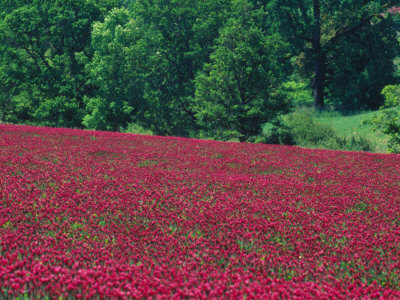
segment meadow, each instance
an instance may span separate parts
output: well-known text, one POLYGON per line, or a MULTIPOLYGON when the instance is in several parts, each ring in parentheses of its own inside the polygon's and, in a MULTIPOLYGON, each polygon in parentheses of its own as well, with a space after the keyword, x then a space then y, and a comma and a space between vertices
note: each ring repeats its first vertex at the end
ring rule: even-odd
POLYGON ((400 298, 400 155, 309 149, 287 146, 223 142, 109 132, 33 127, 0 124, 0 298, 13 299, 183 298, 293 298, 297 299, 322 298, 400 298))
MULTIPOLYGON (((286 134, 292 136, 292 141, 283 139, 279 142, 283 144, 292 143, 300 147, 352 151, 363 151, 379 153, 387 153, 390 136, 385 134, 374 125, 372 121, 379 113, 378 111, 360 111, 346 114, 338 111, 332 111, 328 110, 320 112, 308 107, 298 107, 291 113, 282 116, 283 124, 286 129, 286 134)), ((267 138, 270 137, 273 130, 272 123, 267 123, 262 126, 263 131, 262 135, 266 138, 267 143, 277 143, 276 139, 271 141, 267 138)), ((277 129, 281 131, 285 129, 277 129)))
POLYGON ((359 136, 369 140, 374 147, 375 147, 374 152, 382 153, 386 153, 389 136, 376 129, 370 122, 379 112, 375 111, 370 111, 366 112, 360 112, 348 115, 343 115, 337 112, 315 112, 314 117, 316 122, 332 127, 340 137, 347 137, 353 135, 359 136))

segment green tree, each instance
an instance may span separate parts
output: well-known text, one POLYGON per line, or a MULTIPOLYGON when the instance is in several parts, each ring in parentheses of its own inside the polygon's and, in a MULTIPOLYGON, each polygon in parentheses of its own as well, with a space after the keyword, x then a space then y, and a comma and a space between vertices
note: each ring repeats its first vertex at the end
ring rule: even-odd
MULTIPOLYGON (((326 1, 314 0, 299 1, 289 0, 271 0, 267 4, 271 26, 275 27, 290 44, 292 48, 292 55, 297 56, 299 65, 304 69, 306 74, 312 74, 312 87, 315 107, 320 109, 324 108, 327 81, 332 83, 344 73, 369 72, 365 81, 372 79, 371 68, 378 61, 374 58, 380 55, 374 49, 391 48, 378 58, 384 60, 385 69, 387 65, 387 61, 391 62, 396 54, 393 50, 395 38, 390 16, 385 18, 384 14, 392 1, 358 1, 330 0, 326 1), (347 64, 342 61, 343 57, 340 53, 348 53, 354 47, 363 57, 363 61, 358 60, 352 55, 353 60, 347 64), (338 68, 344 71, 339 74, 335 73, 338 68), (373 51, 372 55, 369 51, 373 51)), ((386 74, 391 74, 393 68, 388 68, 381 82, 386 80, 386 74)), ((376 89, 380 90, 381 83, 376 85, 376 89)))
POLYGON ((394 76, 395 70, 393 60, 399 52, 399 48, 390 22, 385 20, 379 21, 373 25, 364 27, 348 37, 345 43, 339 43, 328 52, 329 67, 327 75, 327 86, 326 91, 327 97, 332 104, 341 109, 345 110, 378 109, 382 104, 384 100, 381 94, 383 87, 388 84, 393 84, 397 82, 394 76))
POLYGON ((209 0, 205 1, 185 0, 137 0, 135 7, 135 14, 139 16, 144 20, 146 28, 158 37, 157 52, 163 60, 163 64, 156 79, 153 81, 154 85, 151 93, 147 93, 148 113, 149 126, 155 133, 162 134, 189 136, 196 129, 195 114, 192 108, 191 101, 194 91, 194 79, 197 72, 202 69, 204 63, 208 61, 214 42, 218 35, 219 30, 226 18, 226 14, 231 0, 209 0))
MULTIPOLYGON (((96 22, 93 26, 92 37, 93 59, 86 64, 86 71, 88 75, 88 82, 96 88, 94 96, 85 98, 87 112, 82 123, 88 128, 95 129, 118 130, 131 122, 145 123, 145 116, 148 106, 146 95, 154 90, 153 80, 158 77, 160 71, 165 63, 157 51, 157 43, 159 38, 156 33, 146 31, 140 18, 133 18, 131 13, 126 9, 113 9, 107 16, 103 22, 96 22)), ((82 54, 81 59, 85 60, 87 58, 82 54)))
POLYGON ((382 91, 383 96, 385 97, 385 101, 384 105, 380 109, 380 113, 371 121, 375 124, 376 128, 389 135, 390 137, 388 148, 390 152, 396 153, 400 153, 400 85, 387 85, 382 91))
POLYGON ((214 51, 211 55, 211 62, 205 65, 204 72, 199 73, 196 79, 196 88, 195 99, 197 116, 199 124, 219 138, 226 138, 237 137, 242 141, 246 141, 249 137, 260 133, 262 124, 273 119, 280 113, 287 110, 288 104, 274 95, 279 85, 281 71, 278 59, 284 55, 285 46, 277 36, 267 36, 262 29, 263 11, 259 9, 255 10, 251 4, 244 0, 233 1, 233 14, 221 31, 214 51))
POLYGON ((2 107, 10 117, 16 121, 31 121, 45 125, 60 126, 81 126, 81 119, 84 107, 83 95, 90 93, 91 87, 86 84, 86 79, 83 75, 83 65, 77 61, 76 54, 83 51, 89 51, 91 25, 93 21, 102 19, 105 12, 115 5, 119 5, 117 1, 72 0, 62 1, 34 0, 32 1, 11 1, 2 7, 0 26, 0 42, 2 53, 0 57, 0 67, 3 71, 0 77, 2 84, 0 88, 2 107))
POLYGON ((133 121, 157 134, 189 136, 197 127, 191 102, 194 91, 194 76, 203 66, 204 62, 208 60, 215 39, 218 35, 219 26, 224 22, 229 0, 194 1, 190 0, 139 0, 129 6, 129 10, 115 10, 108 15, 104 22, 95 23, 92 34, 93 38, 92 45, 94 52, 93 59, 87 63, 86 69, 90 84, 95 87, 93 96, 85 98, 87 113, 84 119, 85 125, 90 128, 115 130, 133 121))

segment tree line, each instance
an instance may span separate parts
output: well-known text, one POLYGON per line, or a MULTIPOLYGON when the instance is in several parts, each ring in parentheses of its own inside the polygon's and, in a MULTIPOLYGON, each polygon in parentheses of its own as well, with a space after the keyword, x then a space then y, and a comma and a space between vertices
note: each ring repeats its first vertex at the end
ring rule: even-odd
POLYGON ((0 2, 0 119, 9 122, 118 131, 132 123, 152 130, 155 134, 197 137, 204 136, 223 139, 234 138, 244 141, 260 133, 262 124, 273 121, 296 105, 312 105, 319 110, 329 105, 341 110, 377 109, 385 102, 380 92, 387 85, 393 85, 399 82, 393 61, 399 54, 397 35, 400 14, 396 13, 395 1, 317 0, 135 0, 5 0, 0 2))

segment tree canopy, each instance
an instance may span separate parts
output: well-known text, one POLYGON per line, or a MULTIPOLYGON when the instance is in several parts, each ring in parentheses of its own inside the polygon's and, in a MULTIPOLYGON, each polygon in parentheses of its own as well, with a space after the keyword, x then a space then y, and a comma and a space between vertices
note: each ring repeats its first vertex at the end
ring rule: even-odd
POLYGON ((385 85, 399 84, 394 61, 400 50, 398 36, 400 13, 395 1, 317 0, 294 1, 290 0, 135 0, 65 0, 5 1, 0 2, 0 119, 11 122, 108 130, 121 130, 133 122, 160 135, 197 136, 246 139, 259 133, 264 122, 272 122, 294 104, 293 95, 302 95, 301 103, 308 103, 308 94, 315 108, 323 109, 327 104, 342 110, 375 109, 385 103, 381 92, 385 85))
POLYGON ((245 0, 234 1, 233 13, 220 31, 220 35, 216 41, 216 46, 210 56, 211 62, 204 65, 204 72, 200 72, 196 78, 196 108, 198 120, 209 132, 213 132, 221 137, 225 135, 237 137, 242 141, 247 140, 250 136, 259 134, 261 130, 261 124, 272 120, 280 113, 287 110, 288 104, 274 95, 280 85, 282 74, 279 64, 279 57, 285 55, 286 46, 277 35, 266 35, 263 31, 262 23, 263 11, 255 8, 245 0))
POLYGON ((297 57, 297 63, 304 74, 310 78, 313 92, 314 104, 316 108, 323 109, 325 105, 325 98, 328 88, 330 97, 333 102, 355 102, 360 106, 364 104, 370 108, 376 106, 375 100, 379 105, 383 100, 379 95, 384 85, 392 79, 393 65, 393 60, 398 53, 398 45, 395 38, 396 32, 393 28, 393 20, 387 13, 390 2, 386 1, 344 1, 330 0, 326 1, 314 0, 299 1, 287 0, 274 0, 268 2, 267 7, 269 14, 270 22, 292 46, 292 55, 297 57), (363 95, 364 87, 372 82, 375 86, 363 95))

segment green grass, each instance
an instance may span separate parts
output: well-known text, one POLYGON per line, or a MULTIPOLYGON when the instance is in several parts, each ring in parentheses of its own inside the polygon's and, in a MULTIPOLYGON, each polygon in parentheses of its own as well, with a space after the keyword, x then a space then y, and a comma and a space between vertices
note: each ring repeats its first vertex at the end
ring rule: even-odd
POLYGON ((332 127, 336 132, 339 136, 344 137, 354 135, 361 136, 366 138, 371 141, 374 146, 376 147, 375 151, 378 152, 383 153, 387 152, 387 148, 388 136, 378 131, 375 131, 372 125, 363 123, 364 119, 365 120, 371 119, 377 112, 361 112, 356 114, 345 116, 337 112, 322 112, 320 113, 316 112, 313 114, 316 122, 324 124, 332 127))
MULTIPOLYGON (((379 112, 360 112, 349 115, 343 115, 342 113, 335 111, 330 111, 318 112, 312 110, 312 117, 315 123, 319 123, 331 127, 339 137, 348 137, 355 136, 362 137, 370 141, 374 148, 374 152, 383 153, 387 153, 388 136, 378 131, 374 130, 374 126, 363 121, 365 121, 370 119, 379 112)), ((263 127, 263 134, 266 135, 270 132, 273 124, 267 123, 263 127)), ((303 111, 299 108, 299 112, 303 111)))

